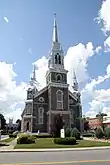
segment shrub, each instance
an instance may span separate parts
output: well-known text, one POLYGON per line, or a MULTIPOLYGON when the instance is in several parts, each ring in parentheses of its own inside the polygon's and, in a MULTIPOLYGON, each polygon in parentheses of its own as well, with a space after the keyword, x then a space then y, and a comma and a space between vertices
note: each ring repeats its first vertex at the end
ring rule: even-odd
POLYGON ((17 138, 17 135, 15 134, 9 134, 9 137, 12 138, 17 138))
POLYGON ((69 128, 66 128, 65 132, 65 136, 68 137, 70 137, 71 132, 69 128))
POLYGON ((105 136, 106 138, 110 138, 110 127, 106 127, 105 130, 105 136))
POLYGON ((95 135, 98 139, 103 138, 104 134, 103 129, 100 127, 99 126, 96 130, 95 135))
POLYGON ((31 136, 28 134, 24 134, 20 136, 17 140, 17 144, 30 144, 35 143, 35 137, 31 136))
POLYGON ((54 138, 54 143, 56 144, 69 145, 75 145, 76 143, 76 139, 72 137, 67 137, 69 138, 54 138))
POLYGON ((71 137, 74 137, 78 140, 80 140, 80 133, 78 129, 77 128, 73 128, 71 132, 71 137))

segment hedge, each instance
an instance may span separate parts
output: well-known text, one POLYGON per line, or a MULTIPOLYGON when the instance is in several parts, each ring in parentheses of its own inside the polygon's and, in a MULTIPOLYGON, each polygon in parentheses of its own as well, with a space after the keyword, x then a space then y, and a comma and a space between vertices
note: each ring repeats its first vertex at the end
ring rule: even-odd
POLYGON ((56 144, 69 145, 75 145, 76 143, 76 139, 73 137, 68 137, 66 138, 54 138, 54 143, 56 144))

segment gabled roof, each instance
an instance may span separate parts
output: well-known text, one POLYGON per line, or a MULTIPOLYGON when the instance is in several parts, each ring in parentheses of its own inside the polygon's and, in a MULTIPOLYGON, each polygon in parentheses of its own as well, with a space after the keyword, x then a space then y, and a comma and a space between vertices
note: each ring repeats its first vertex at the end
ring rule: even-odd
POLYGON ((35 98, 42 94, 43 93, 48 89, 48 86, 45 87, 36 93, 34 97, 35 98))
POLYGON ((77 97, 69 90, 69 94, 73 99, 77 101, 77 97))

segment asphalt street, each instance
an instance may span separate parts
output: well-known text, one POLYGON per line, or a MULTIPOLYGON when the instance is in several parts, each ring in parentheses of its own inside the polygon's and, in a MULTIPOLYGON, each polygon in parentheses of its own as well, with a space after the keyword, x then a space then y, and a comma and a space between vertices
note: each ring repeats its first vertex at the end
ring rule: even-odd
POLYGON ((63 152, 65 151, 55 152, 14 152, 4 153, 0 153, 0 165, 43 165, 41 164, 48 165, 52 165, 50 164, 57 165, 67 165, 71 164, 76 165, 110 165, 110 149, 106 149, 102 150, 98 150, 74 151, 69 151, 63 152))

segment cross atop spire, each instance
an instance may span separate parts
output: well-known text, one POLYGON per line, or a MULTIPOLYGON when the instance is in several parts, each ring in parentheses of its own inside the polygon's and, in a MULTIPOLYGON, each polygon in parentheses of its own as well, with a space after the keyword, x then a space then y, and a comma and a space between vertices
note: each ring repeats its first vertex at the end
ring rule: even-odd
POLYGON ((54 15, 54 21, 53 34, 53 42, 58 42, 58 34, 57 25, 56 16, 56 12, 54 15))

